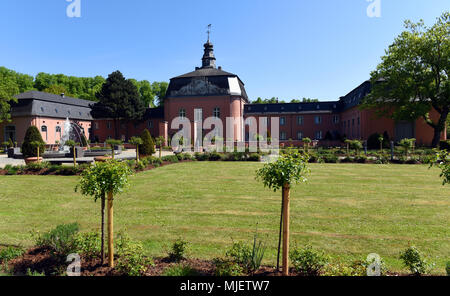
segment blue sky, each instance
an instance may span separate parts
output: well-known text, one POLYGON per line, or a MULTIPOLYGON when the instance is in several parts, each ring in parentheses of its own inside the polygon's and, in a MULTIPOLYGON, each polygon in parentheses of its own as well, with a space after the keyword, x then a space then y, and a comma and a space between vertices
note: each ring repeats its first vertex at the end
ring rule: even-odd
POLYGON ((39 72, 58 73, 79 76, 107 75, 116 70, 122 71, 127 77, 152 81, 167 81, 172 77, 186 73, 201 65, 202 47, 206 39, 206 26, 211 23, 213 27, 211 39, 215 46, 217 64, 223 66, 224 70, 238 74, 245 84, 250 99, 276 97, 286 100, 296 98, 311 97, 323 100, 335 100, 346 94, 368 78, 389 45, 402 30, 404 19, 418 20, 422 18, 428 24, 432 24, 441 13, 450 8, 450 0, 381 0, 381 18, 368 18, 366 10, 370 3, 365 0, 230 0, 226 1, 212 0, 132 0, 128 1, 106 0, 81 0, 81 18, 67 18, 65 9, 70 3, 65 0, 0 0, 0 64, 17 71, 34 75, 39 72))

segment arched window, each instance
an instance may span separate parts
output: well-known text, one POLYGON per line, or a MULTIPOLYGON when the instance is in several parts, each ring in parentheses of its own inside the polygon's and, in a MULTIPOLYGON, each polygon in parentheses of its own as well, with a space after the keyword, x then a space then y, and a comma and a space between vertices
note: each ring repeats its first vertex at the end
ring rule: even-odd
POLYGON ((221 108, 218 107, 214 108, 213 113, 213 117, 218 118, 220 118, 220 109, 221 108))
POLYGON ((56 140, 60 140, 62 136, 61 128, 60 126, 56 126, 55 131, 56 135, 55 138, 56 140))
POLYGON ((186 110, 183 108, 179 110, 179 117, 184 118, 186 117, 186 110))
POLYGON ((48 132, 47 126, 43 125, 42 127, 41 125, 41 131, 44 135, 45 133, 45 141, 49 140, 48 139, 48 135, 47 130, 48 132))

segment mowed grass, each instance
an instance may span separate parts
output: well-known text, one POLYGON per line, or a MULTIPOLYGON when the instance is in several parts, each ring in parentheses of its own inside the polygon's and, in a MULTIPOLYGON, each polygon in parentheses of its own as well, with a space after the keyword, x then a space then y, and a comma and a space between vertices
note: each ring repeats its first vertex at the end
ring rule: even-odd
MULTIPOLYGON (((443 187, 437 169, 430 169, 426 166, 389 165, 313 164, 309 182, 294 187, 291 194, 291 245, 302 246, 308 244, 325 251, 335 258, 339 257, 345 260, 363 259, 370 253, 380 253, 392 271, 406 271, 398 258, 400 252, 412 244, 417 246, 436 263, 435 273, 445 274, 445 262, 450 260, 450 186, 443 187)), ((255 171, 263 165, 256 163, 210 162, 193 162, 167 166, 135 175, 131 179, 131 186, 126 192, 115 199, 115 231, 127 230, 131 237, 144 243, 148 256, 164 256, 173 241, 180 237, 191 244, 189 256, 208 259, 223 255, 233 241, 251 241, 256 228, 268 247, 264 263, 275 264, 280 211, 281 193, 268 190, 255 180, 255 171)), ((16 245, 31 246, 33 242, 30 235, 31 230, 45 231, 63 223, 79 222, 84 230, 98 230, 100 219, 100 203, 73 191, 79 177, 41 176, 1 176, 0 184, 0 245, 16 245)))

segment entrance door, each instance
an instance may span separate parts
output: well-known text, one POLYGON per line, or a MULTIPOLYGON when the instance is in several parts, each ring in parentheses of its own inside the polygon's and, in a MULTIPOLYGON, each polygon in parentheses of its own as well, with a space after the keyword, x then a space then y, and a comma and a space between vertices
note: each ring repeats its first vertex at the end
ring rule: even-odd
POLYGON ((5 141, 9 141, 10 138, 13 142, 13 144, 16 140, 16 130, 15 126, 6 126, 5 129, 4 139, 5 141))
POLYGON ((395 128, 395 141, 398 142, 406 138, 410 139, 415 137, 414 126, 414 122, 404 121, 400 122, 397 122, 395 128))

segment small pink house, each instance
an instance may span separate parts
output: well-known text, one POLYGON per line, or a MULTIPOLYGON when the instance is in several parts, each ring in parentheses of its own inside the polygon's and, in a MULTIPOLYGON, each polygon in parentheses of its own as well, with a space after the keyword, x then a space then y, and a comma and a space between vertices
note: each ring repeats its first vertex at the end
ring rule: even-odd
POLYGON ((88 140, 90 135, 92 121, 91 110, 90 106, 95 102, 67 97, 64 94, 58 95, 35 91, 30 91, 16 96, 18 102, 11 105, 11 116, 12 120, 9 122, 4 122, 0 124, 0 137, 4 142, 10 139, 15 142, 20 146, 23 142, 26 131, 29 126, 36 126, 41 133, 43 139, 48 145, 52 145, 61 140, 64 133, 64 124, 68 118, 71 123, 78 125, 88 140))

